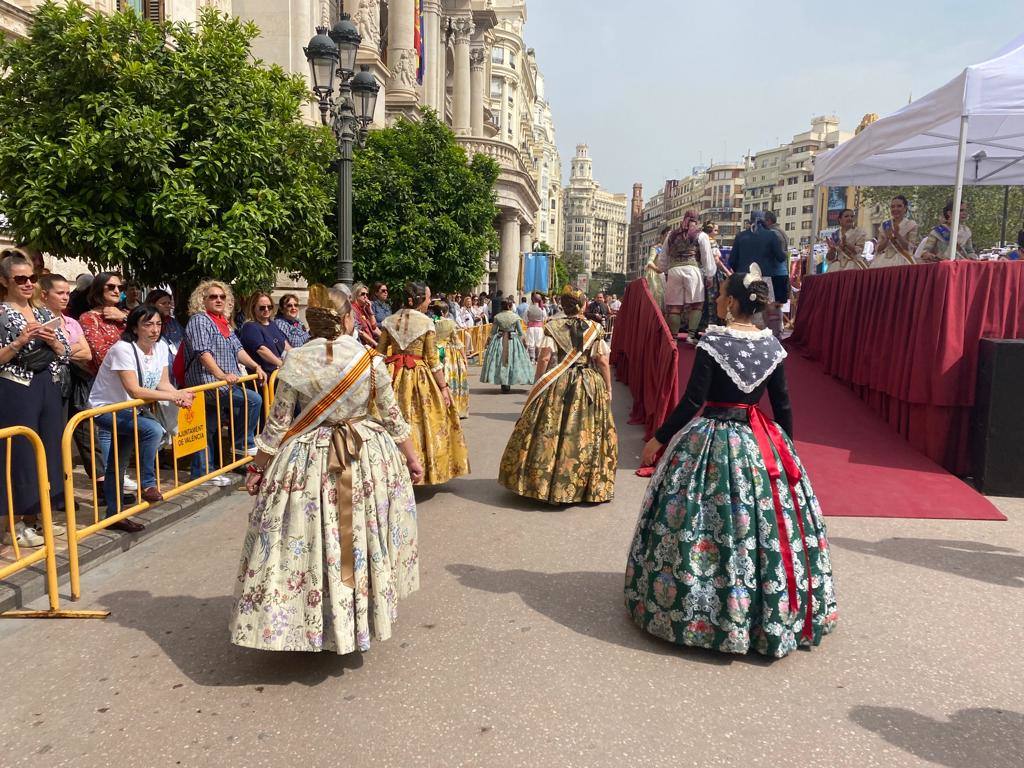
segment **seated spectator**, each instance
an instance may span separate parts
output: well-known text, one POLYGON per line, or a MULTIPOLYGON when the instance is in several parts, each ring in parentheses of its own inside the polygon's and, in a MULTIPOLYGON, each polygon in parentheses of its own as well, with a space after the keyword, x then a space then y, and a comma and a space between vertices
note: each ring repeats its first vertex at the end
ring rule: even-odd
POLYGON ((124 293, 123 306, 128 312, 142 304, 143 291, 140 285, 134 282, 128 282, 125 288, 124 293))
POLYGON ((267 293, 261 291, 255 293, 250 297, 246 314, 248 319, 239 331, 239 337, 246 352, 253 360, 257 361, 268 376, 282 366, 284 355, 291 347, 283 330, 272 320, 274 305, 271 296, 267 293))
MULTIPOLYGON (((215 457, 224 458, 221 454, 220 436, 216 427, 219 401, 222 426, 233 424, 235 452, 243 456, 257 454, 254 439, 262 407, 262 400, 259 393, 238 383, 243 372, 239 365, 255 370, 260 387, 266 380, 266 374, 245 350, 229 322, 234 312, 234 299, 230 288, 223 282, 209 279, 199 284, 190 297, 189 307, 191 315, 186 327, 185 358, 186 367, 185 384, 190 387, 205 384, 225 382, 231 386, 205 392, 208 441, 207 450, 194 454, 191 471, 193 480, 232 462, 234 460, 215 461, 215 457)), ((225 486, 230 484, 230 479, 220 475, 211 480, 214 485, 225 486)))
POLYGON ((375 315, 367 286, 362 283, 356 283, 353 287, 353 299, 352 306, 359 331, 358 338, 364 345, 375 349, 381 334, 375 315))
MULTIPOLYGON (((5 249, 0 260, 0 279, 6 299, 0 306, 0 428, 22 426, 33 430, 43 442, 48 475, 51 479, 51 505, 59 508, 64 502, 61 462, 61 439, 64 426, 59 382, 60 372, 70 359, 71 349, 58 320, 49 310, 31 305, 37 279, 31 262, 20 249, 5 249)), ((35 452, 26 439, 0 441, 0 467, 9 467, 10 499, 6 481, 0 480, 0 510, 14 509, 13 527, 5 538, 24 547, 43 547, 44 541, 38 527, 41 508, 35 452)), ((65 532, 61 527, 53 526, 57 534, 65 532)))
POLYGON ((301 347, 310 340, 310 334, 299 318, 299 300, 297 295, 289 293, 281 297, 278 303, 278 312, 274 320, 275 324, 284 332, 289 344, 293 348, 301 347))
POLYGON ((392 314, 392 308, 389 299, 389 291, 387 285, 381 282, 373 283, 372 295, 373 297, 372 304, 373 314, 378 327, 386 318, 392 314))
MULTIPOLYGON (((174 388, 168 379, 169 347, 161 339, 162 323, 159 311, 154 306, 140 305, 129 313, 123 338, 110 347, 93 384, 88 404, 94 408, 121 403, 134 399, 172 402, 180 407, 191 407, 194 393, 174 388)), ((157 453, 165 431, 148 408, 130 408, 96 416, 94 421, 104 430, 112 433, 116 422, 117 451, 109 450, 105 471, 104 494, 106 505, 105 518, 116 515, 130 502, 124 498, 121 487, 123 474, 131 469, 131 456, 137 441, 139 452, 138 470, 141 477, 141 499, 152 504, 163 500, 155 475, 157 453)), ((144 525, 127 518, 108 527, 130 533, 144 530, 144 525)))

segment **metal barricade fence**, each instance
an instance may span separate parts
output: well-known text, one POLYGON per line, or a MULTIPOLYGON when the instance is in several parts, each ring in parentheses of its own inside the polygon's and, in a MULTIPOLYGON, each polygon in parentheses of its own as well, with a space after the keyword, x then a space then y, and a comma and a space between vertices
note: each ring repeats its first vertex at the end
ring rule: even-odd
MULTIPOLYGON (((84 538, 156 505, 142 499, 143 483, 138 426, 139 420, 151 417, 139 412, 151 405, 148 401, 132 400, 121 403, 90 409, 77 414, 68 421, 63 435, 61 447, 68 526, 69 564, 72 600, 78 600, 81 594, 78 545, 84 538), (92 472, 87 471, 91 484, 91 521, 78 528, 78 507, 75 497, 72 449, 74 432, 80 428, 88 429, 91 456, 83 459, 83 463, 92 462, 92 472), (110 445, 115 471, 115 510, 107 509, 105 517, 100 517, 100 490, 98 479, 107 469, 95 467, 95 447, 98 428, 94 419, 104 414, 111 414, 110 445), (126 468, 119 456, 123 439, 119 439, 118 413, 131 412, 131 445, 134 450, 134 474, 139 493, 134 503, 125 504, 122 478, 126 468)), ((172 438, 170 466, 173 485, 165 489, 161 480, 160 449, 153 469, 157 488, 165 500, 172 498, 214 478, 243 466, 252 460, 248 454, 249 404, 255 392, 248 387, 258 377, 251 375, 242 377, 234 385, 223 381, 187 388, 203 402, 204 429, 195 431, 189 445, 179 454, 177 437, 172 438), (178 461, 190 455, 195 463, 195 454, 201 452, 206 456, 198 464, 205 472, 186 481, 178 481, 178 461), (235 410, 237 401, 241 401, 240 411, 244 450, 237 448, 235 410), (229 443, 229 452, 224 449, 225 435, 229 443), (221 408, 225 397, 227 408, 221 408)), ((269 386, 264 386, 264 395, 268 394, 269 386)), ((197 414, 195 407, 187 412, 197 414)))
POLYGON ((0 580, 4 580, 17 573, 41 561, 45 563, 45 579, 49 611, 15 610, 0 614, 1 618, 106 618, 108 611, 61 611, 59 601, 56 548, 51 505, 51 490, 44 445, 38 435, 28 427, 16 426, 0 429, 0 442, 4 449, 4 477, 7 505, 7 529, 11 539, 12 556, 9 562, 0 561, 0 580), (44 543, 42 547, 26 553, 18 543, 15 525, 18 505, 12 481, 12 441, 22 437, 30 444, 34 456, 38 490, 40 527, 44 543))

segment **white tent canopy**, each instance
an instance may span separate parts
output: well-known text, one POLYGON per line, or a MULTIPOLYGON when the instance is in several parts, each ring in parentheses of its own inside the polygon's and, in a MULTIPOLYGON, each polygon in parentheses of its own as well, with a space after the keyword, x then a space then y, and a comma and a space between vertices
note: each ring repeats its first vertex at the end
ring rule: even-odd
POLYGON ((814 168, 815 184, 873 186, 919 185, 956 185, 960 168, 964 170, 963 183, 971 185, 1024 185, 1024 38, 1023 34, 991 60, 969 67, 950 82, 889 116, 876 121, 854 138, 816 157, 814 168))

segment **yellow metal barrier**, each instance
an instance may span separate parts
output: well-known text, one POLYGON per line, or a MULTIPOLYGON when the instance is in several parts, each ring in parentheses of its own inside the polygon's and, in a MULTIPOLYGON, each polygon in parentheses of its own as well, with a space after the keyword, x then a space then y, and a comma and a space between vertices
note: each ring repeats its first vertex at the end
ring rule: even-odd
POLYGON ((32 611, 22 610, 10 611, 0 614, 0 618, 103 618, 110 614, 105 611, 60 611, 55 543, 50 497, 50 484, 46 464, 45 447, 36 433, 27 427, 16 426, 0 429, 0 439, 5 445, 6 466, 5 471, 8 529, 11 537, 13 553, 13 562, 0 567, 0 581, 41 561, 45 561, 46 588, 49 604, 49 611, 32 611), (45 545, 28 554, 23 554, 17 542, 14 519, 16 515, 12 479, 12 440, 19 437, 27 440, 32 447, 36 466, 42 533, 45 545))
MULTIPOLYGON (((83 411, 69 420, 64 432, 61 446, 68 525, 69 565, 71 581, 71 598, 76 601, 81 595, 78 546, 84 538, 155 505, 141 499, 142 478, 138 431, 139 408, 150 405, 146 400, 131 400, 125 402, 83 411), (103 472, 94 466, 91 473, 92 509, 92 522, 79 529, 77 523, 78 517, 74 492, 72 447, 74 431, 87 422, 90 435, 90 448, 95 444, 96 416, 112 413, 110 450, 114 452, 114 466, 119 470, 115 479, 117 507, 112 515, 99 519, 99 491, 97 477, 103 472), (122 509, 121 463, 118 459, 118 430, 116 413, 132 409, 135 478, 141 492, 136 503, 122 509)), ((187 390, 205 398, 207 392, 215 392, 214 414, 206 413, 206 431, 214 428, 216 457, 206 463, 206 474, 185 482, 178 482, 178 457, 173 458, 173 487, 165 490, 161 484, 159 458, 155 468, 156 483, 165 500, 190 490, 214 477, 225 474, 250 462, 251 457, 235 448, 235 419, 230 390, 233 385, 223 381, 192 387, 187 390), (225 462, 221 397, 224 389, 228 398, 228 436, 230 447, 230 461, 225 462)), ((245 385, 258 380, 254 374, 238 379, 242 395, 243 435, 249 432, 248 407, 251 390, 245 385)), ((91 459, 95 465, 94 451, 91 459)))

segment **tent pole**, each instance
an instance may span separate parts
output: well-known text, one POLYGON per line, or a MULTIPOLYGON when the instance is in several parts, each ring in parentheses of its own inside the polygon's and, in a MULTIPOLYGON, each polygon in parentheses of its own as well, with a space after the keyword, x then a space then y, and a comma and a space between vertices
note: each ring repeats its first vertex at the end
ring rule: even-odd
POLYGON ((960 223, 960 211, 963 189, 969 116, 963 115, 961 119, 957 157, 956 181, 953 204, 953 214, 950 245, 950 260, 955 260, 957 256, 957 247, 960 223))
POLYGON ((1000 242, 1000 248, 1005 247, 1006 243, 1006 233, 1008 214, 1008 209, 1010 186, 1004 186, 1003 214, 1002 216, 1000 242))
POLYGON ((804 276, 814 274, 814 248, 817 242, 819 230, 819 207, 820 186, 815 182, 813 188, 814 194, 812 206, 812 225, 810 237, 810 251, 806 262, 806 266, 803 272, 804 276))

